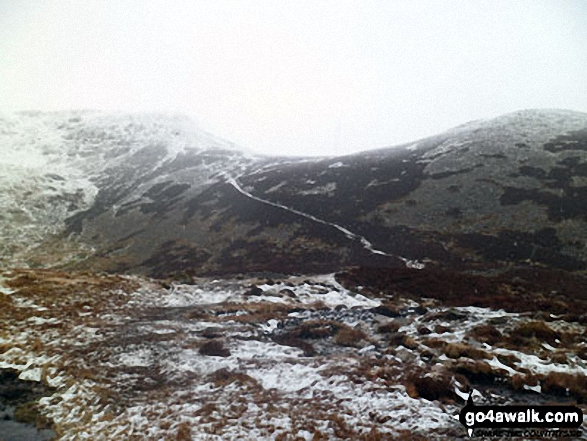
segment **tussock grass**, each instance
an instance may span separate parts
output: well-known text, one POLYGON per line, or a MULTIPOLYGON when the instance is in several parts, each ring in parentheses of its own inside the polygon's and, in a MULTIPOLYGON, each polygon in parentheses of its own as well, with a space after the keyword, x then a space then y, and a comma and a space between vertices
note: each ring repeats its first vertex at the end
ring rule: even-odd
POLYGON ((363 331, 359 329, 344 326, 337 332, 334 338, 335 343, 343 346, 358 347, 362 344, 360 343, 368 340, 367 334, 363 331))
POLYGON ((542 321, 531 321, 520 324, 512 333, 512 335, 530 339, 531 338, 535 338, 539 340, 548 342, 553 343, 560 338, 560 334, 554 330, 542 321))
POLYGON ((491 345, 494 345, 499 342, 504 338, 502 333, 493 325, 489 324, 485 324, 483 325, 479 325, 472 329, 471 335, 480 342, 487 343, 491 345))
POLYGON ((563 372, 549 372, 541 382, 544 391, 560 395, 565 396, 569 393, 578 398, 584 399, 587 398, 587 376, 578 373, 574 374, 563 372))
POLYGON ((450 358, 457 359, 461 357, 466 357, 474 360, 483 359, 489 359, 493 358, 493 356, 482 350, 463 343, 447 343, 444 347, 444 353, 450 358))
MULTIPOLYGON (((418 368, 409 373, 404 377, 404 381, 407 393, 413 398, 421 397, 427 400, 439 400, 443 402, 454 402, 458 397, 455 391, 455 387, 454 374, 444 369, 429 370, 418 368)), ((468 385, 467 380, 461 377, 460 383, 464 385, 468 385)))
POLYGON ((214 339, 206 342, 200 346, 199 351, 201 355, 213 356, 226 357, 230 356, 230 350, 225 347, 223 341, 218 339, 214 339))

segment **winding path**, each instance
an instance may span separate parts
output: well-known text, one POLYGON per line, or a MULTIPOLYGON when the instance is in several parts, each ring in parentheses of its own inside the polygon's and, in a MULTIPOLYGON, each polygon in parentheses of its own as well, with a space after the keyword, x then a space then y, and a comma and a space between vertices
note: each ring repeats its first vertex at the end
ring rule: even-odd
POLYGON ((312 215, 281 204, 257 197, 243 189, 239 184, 236 178, 226 175, 227 182, 233 186, 237 191, 251 199, 275 207, 288 211, 311 220, 315 222, 335 228, 344 234, 348 239, 360 242, 363 247, 374 254, 401 259, 409 268, 422 269, 426 266, 417 260, 410 260, 401 256, 393 255, 377 249, 364 237, 352 232, 345 228, 337 224, 320 219, 312 215))

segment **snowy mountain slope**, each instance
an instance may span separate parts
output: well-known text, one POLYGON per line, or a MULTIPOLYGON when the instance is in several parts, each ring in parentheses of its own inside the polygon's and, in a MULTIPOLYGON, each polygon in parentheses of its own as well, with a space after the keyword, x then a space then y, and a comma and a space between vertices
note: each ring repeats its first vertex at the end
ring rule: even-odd
MULTIPOLYGON (((0 117, 0 259, 14 264, 25 261, 30 253, 38 244, 49 240, 64 231, 64 220, 74 212, 90 208, 98 189, 89 179, 85 171, 68 166, 68 159, 56 121, 47 115, 22 115, 0 117)), ((73 245, 73 249, 83 248, 73 245)))
POLYGON ((96 270, 141 272, 156 276, 266 271, 283 272, 327 272, 351 265, 384 266, 487 266, 507 264, 551 266, 571 270, 583 269, 587 260, 587 115, 581 112, 554 111, 521 111, 491 120, 473 122, 416 143, 336 158, 275 158, 255 156, 198 129, 189 119, 180 116, 109 114, 95 112, 23 113, 0 118, 2 227, 1 258, 5 264, 58 265, 96 270))
POLYGON ((587 253, 587 114, 565 111, 522 111, 491 120, 466 124, 443 134, 408 145, 338 158, 329 158, 312 164, 293 164, 266 172, 240 177, 240 183, 254 195, 335 222, 358 234, 362 234, 382 251, 415 259, 429 259, 437 262, 459 264, 463 261, 478 262, 529 262, 569 269, 584 268, 587 253))
MULTIPOLYGON (((0 120, 0 151, 2 151, 0 183, 0 205, 3 210, 0 256, 4 261, 44 264, 40 256, 49 257, 55 248, 68 244, 72 250, 57 261, 87 256, 96 244, 98 249, 110 241, 106 237, 101 243, 78 241, 74 234, 66 238, 64 232, 81 233, 81 218, 92 220, 105 213, 111 217, 140 206, 146 213, 159 200, 172 201, 188 188, 195 193, 215 182, 215 176, 220 172, 238 173, 242 168, 254 160, 252 156, 224 141, 200 130, 187 118, 159 115, 111 115, 94 112, 67 112, 49 113, 27 112, 13 115, 5 115, 0 120)), ((115 240, 117 232, 126 230, 122 224, 111 232, 115 240)))

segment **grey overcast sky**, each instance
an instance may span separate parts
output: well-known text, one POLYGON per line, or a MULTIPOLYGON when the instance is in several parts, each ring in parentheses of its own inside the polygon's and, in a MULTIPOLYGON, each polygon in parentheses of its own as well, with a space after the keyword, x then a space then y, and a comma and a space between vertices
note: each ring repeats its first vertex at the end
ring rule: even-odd
POLYGON ((416 140, 465 122, 527 108, 562 108, 587 111, 587 0, 447 0, 443 1, 243 0, 0 0, 0 111, 86 109, 174 112, 192 114, 203 128, 258 152, 284 154, 342 154, 416 140))

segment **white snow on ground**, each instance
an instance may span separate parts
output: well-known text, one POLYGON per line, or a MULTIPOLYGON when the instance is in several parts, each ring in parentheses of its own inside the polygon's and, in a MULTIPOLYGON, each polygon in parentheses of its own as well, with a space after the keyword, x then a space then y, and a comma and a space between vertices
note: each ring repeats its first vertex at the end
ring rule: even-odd
MULTIPOLYGON (((441 337, 447 341, 454 342, 461 342, 473 328, 496 318, 507 318, 511 325, 518 322, 519 314, 512 313, 508 313, 502 310, 494 310, 487 308, 475 307, 471 306, 469 307, 454 307, 450 309, 457 314, 462 314, 466 319, 465 323, 460 324, 459 328, 447 336, 443 334, 432 333, 429 337, 441 337)), ((418 335, 417 328, 423 324, 422 317, 400 328, 400 331, 405 332, 409 335, 418 335)), ((446 309, 435 309, 431 308, 430 313, 440 312, 446 309)), ((438 324, 445 326, 450 326, 450 324, 441 320, 438 324)))
POLYGON ((267 368, 255 369, 249 370, 248 374, 259 381, 264 388, 268 390, 273 389, 277 389, 282 392, 296 392, 308 387, 313 386, 323 378, 319 373, 320 369, 302 364, 284 363, 277 363, 267 368))
POLYGON ((288 346, 281 345, 271 342, 265 342, 253 340, 239 341, 237 345, 231 350, 232 354, 228 359, 233 358, 242 362, 261 360, 270 360, 278 361, 293 358, 293 359, 301 357, 302 352, 300 349, 288 346))
POLYGON ((35 303, 30 300, 26 299, 23 299, 17 296, 13 297, 13 302, 17 307, 22 308, 30 308, 35 310, 39 312, 47 311, 46 307, 36 305, 35 303))
MULTIPOLYGON (((41 409, 59 425, 63 440, 128 439, 134 435, 141 439, 173 439, 180 430, 187 430, 192 439, 268 439, 280 435, 310 439, 309 430, 319 430, 329 439, 339 439, 336 424, 343 424, 358 434, 367 434, 374 426, 384 436, 395 437, 403 430, 426 436, 447 429, 460 433, 455 417, 463 403, 444 403, 411 397, 402 383, 387 384, 377 369, 395 368, 398 374, 426 366, 420 355, 426 338, 474 344, 463 332, 494 321, 509 329, 530 319, 524 315, 473 307, 449 308, 429 305, 425 314, 408 312, 422 304, 411 299, 398 299, 398 307, 408 311, 396 321, 406 323, 401 331, 415 340, 414 350, 398 344, 389 354, 381 352, 387 347, 372 329, 369 343, 358 347, 335 346, 332 337, 304 340, 318 349, 331 348, 335 351, 308 357, 301 348, 277 343, 273 336, 306 320, 341 321, 348 326, 377 327, 379 322, 369 322, 368 309, 381 304, 380 299, 371 299, 341 287, 333 275, 292 277, 263 284, 249 280, 200 280, 194 285, 174 285, 169 289, 137 277, 122 278, 138 286, 126 295, 121 289, 102 293, 99 312, 88 297, 80 310, 93 314, 69 314, 56 304, 38 312, 41 302, 26 298, 17 290, 9 297, 12 307, 24 314, 24 320, 10 322, 0 333, 0 346, 13 345, 0 354, 0 368, 18 369, 23 380, 43 381, 59 389, 51 396, 40 400, 41 409), (212 356, 200 354, 200 346, 213 339, 222 341, 230 356, 212 356), (451 333, 420 335, 417 327, 441 324, 455 328, 451 333), (262 309, 285 306, 299 311, 273 316, 262 309), (264 292, 259 296, 247 294, 254 283, 264 292), (372 368, 357 381, 355 375, 367 366, 372 368), (228 307, 242 314, 224 314, 228 307), (346 314, 350 317, 334 319, 337 314, 346 314), (37 341, 33 352, 31 340, 37 341)), ((586 373, 584 361, 571 357, 566 365, 546 362, 533 354, 485 345, 484 349, 495 356, 485 360, 495 371, 505 371, 511 376, 525 369, 540 374, 551 372, 586 373), (507 365, 497 357, 514 354, 521 362, 507 365)), ((436 368, 453 361, 442 354, 435 361, 436 368)), ((455 394, 466 399, 465 388, 454 381, 455 394)), ((553 327, 564 328, 564 322, 551 322, 553 327)), ((525 388, 541 393, 540 385, 525 388)), ((84 291, 76 291, 72 299, 79 299, 84 291)))
POLYGON ((337 182, 331 182, 321 186, 315 187, 310 190, 299 191, 299 194, 304 195, 325 195, 334 196, 334 192, 336 191, 337 187, 337 182))
POLYGON ((41 317, 33 316, 34 317, 30 317, 27 321, 32 324, 35 325, 56 324, 60 322, 57 318, 51 318, 49 319, 41 317))
POLYGON ((528 354, 518 351, 508 350, 500 348, 494 348, 494 351, 499 354, 508 355, 513 355, 519 358, 520 362, 515 365, 522 369, 528 369, 530 372, 538 374, 547 374, 551 372, 560 372, 572 374, 579 374, 587 376, 587 363, 581 360, 576 363, 563 364, 553 363, 547 360, 542 359, 535 355, 528 354))
POLYGON ((473 121, 459 126, 446 132, 447 134, 458 133, 464 133, 473 136, 479 136, 478 130, 481 129, 496 137, 508 136, 512 139, 519 139, 534 144, 542 143, 563 133, 583 129, 587 121, 587 117, 583 114, 572 111, 549 109, 541 110, 523 110, 514 112, 495 118, 473 121))
MULTIPOLYGON (((39 403, 64 432, 62 439, 112 439, 138 434, 161 437, 162 429, 154 423, 154 418, 164 418, 163 414, 172 415, 172 424, 182 421, 199 421, 194 415, 206 402, 189 400, 137 402, 117 413, 112 407, 98 404, 96 392, 104 381, 116 381, 109 388, 123 387, 135 378, 132 369, 145 369, 159 373, 171 381, 182 382, 185 375, 201 379, 195 388, 215 402, 225 396, 224 407, 246 392, 236 383, 214 389, 206 378, 221 369, 242 373, 257 381, 263 391, 279 394, 280 414, 269 414, 261 402, 249 401, 248 408, 232 425, 225 427, 219 439, 238 437, 263 439, 266 432, 258 428, 245 429, 243 425, 260 418, 268 424, 274 424, 283 433, 294 430, 295 423, 284 412, 291 400, 307 399, 313 394, 324 394, 325 403, 343 401, 343 419, 351 424, 359 424, 364 418, 364 412, 374 411, 389 413, 389 407, 396 399, 402 401, 394 406, 402 410, 408 397, 402 391, 368 391, 350 383, 345 375, 324 377, 324 370, 330 366, 338 366, 339 357, 318 360, 304 356, 301 349, 277 344, 262 336, 275 330, 279 324, 276 319, 256 328, 256 333, 230 320, 221 322, 178 319, 133 323, 132 312, 136 313, 142 295, 148 308, 195 307, 199 305, 216 305, 225 301, 256 304, 264 297, 274 299, 276 294, 264 296, 245 296, 247 281, 242 281, 239 290, 230 282, 226 291, 222 292, 222 283, 213 281, 199 286, 176 285, 167 291, 145 282, 140 289, 128 295, 130 301, 107 313, 75 316, 78 325, 71 323, 59 344, 74 348, 100 341, 104 332, 113 337, 120 334, 123 341, 138 332, 143 336, 137 343, 101 346, 99 366, 105 371, 92 380, 74 379, 58 367, 65 363, 77 364, 82 360, 67 360, 66 356, 33 355, 23 348, 13 348, 0 355, 0 367, 20 370, 22 379, 46 382, 60 389, 53 396, 41 399, 39 403), (224 336, 235 335, 226 344, 231 353, 228 357, 203 356, 191 343, 194 337, 178 338, 179 332, 189 336, 209 327, 222 327, 224 336), (94 326, 101 321, 109 327, 103 330, 94 326), (124 326, 132 326, 132 334, 124 330, 124 326)), ((265 291, 277 291, 287 288, 295 292, 296 298, 285 297, 287 302, 296 302, 301 305, 314 303, 319 300, 331 307, 341 305, 369 308, 380 303, 347 291, 336 282, 332 274, 313 278, 307 284, 293 277, 275 285, 261 285, 265 291)), ((36 315, 35 303, 15 293, 11 296, 16 304, 28 306, 31 315, 26 321, 30 327, 19 323, 23 338, 43 338, 38 329, 62 323, 51 308, 41 317, 36 315)), ((333 433, 325 420, 315 422, 326 433, 333 433)), ((205 434, 192 424, 192 437, 198 439, 205 434)), ((434 415, 429 424, 432 428, 438 419, 434 415)), ((388 432, 394 430, 392 423, 386 423, 388 432)), ((305 437, 304 429, 295 429, 305 437)), ((2 334, 2 341, 10 341, 2 334)))
POLYGON ((315 282, 310 284, 305 283, 301 284, 297 284, 300 278, 294 277, 281 283, 277 283, 272 285, 262 285, 258 286, 267 294, 253 298, 249 301, 257 302, 266 301, 287 303, 300 302, 304 304, 311 304, 319 301, 332 308, 343 305, 349 308, 356 307, 375 307, 379 305, 381 301, 369 299, 362 295, 350 292, 344 288, 334 280, 334 273, 326 276, 319 276, 314 278, 315 282), (289 297, 274 297, 281 291, 286 289, 291 290, 295 295, 295 300, 289 297), (296 283, 293 287, 289 285, 296 283))
POLYGON ((149 350, 142 348, 138 348, 134 350, 129 348, 127 352, 120 354, 117 360, 119 366, 120 365, 130 366, 134 367, 138 366, 147 367, 152 365, 152 358, 153 354, 149 350))
MULTIPOLYGON (((222 161, 201 166, 207 173, 196 173, 184 178, 194 185, 215 181, 214 174, 228 169, 238 172, 257 157, 249 152, 199 129, 190 118, 176 115, 107 113, 89 111, 67 112, 24 112, 0 115, 0 211, 3 215, 0 219, 0 259, 22 267, 37 265, 36 258, 42 262, 56 258, 58 254, 48 251, 40 255, 34 252, 41 246, 52 248, 54 237, 65 230, 65 219, 92 206, 98 191, 97 182, 111 179, 107 171, 138 162, 137 153, 151 147, 165 147, 165 153, 150 165, 153 171, 174 160, 179 155, 196 152, 205 158, 219 149, 230 158, 229 165, 222 161)), ((64 262, 69 258, 83 258, 91 248, 70 240, 67 250, 60 248, 59 258, 64 262)), ((140 199, 150 185, 157 182, 150 181, 141 185, 119 204, 140 199)), ((167 177, 160 174, 158 183, 167 177)))
POLYGON ((159 305, 167 307, 185 307, 197 305, 216 304, 224 302, 246 302, 261 303, 266 302, 291 304, 295 303, 310 304, 320 301, 330 308, 343 305, 349 308, 356 307, 376 307, 381 303, 377 300, 369 299, 360 294, 352 293, 341 286, 334 278, 334 274, 312 277, 314 283, 300 283, 301 279, 297 276, 272 285, 262 284, 258 286, 264 291, 261 295, 247 297, 242 289, 236 290, 229 288, 220 288, 213 285, 205 287, 193 285, 174 284, 168 294, 155 301, 159 305), (296 297, 280 296, 279 292, 286 289, 292 291, 296 297))
POLYGON ((286 185, 287 185, 288 182, 287 181, 283 181, 278 184, 272 187, 265 191, 266 194, 274 192, 278 190, 282 187, 286 185))
POLYGON ((228 301, 237 294, 230 291, 206 291, 198 287, 191 285, 186 285, 174 284, 170 293, 163 300, 163 306, 172 307, 178 307, 202 304, 213 304, 228 301))

